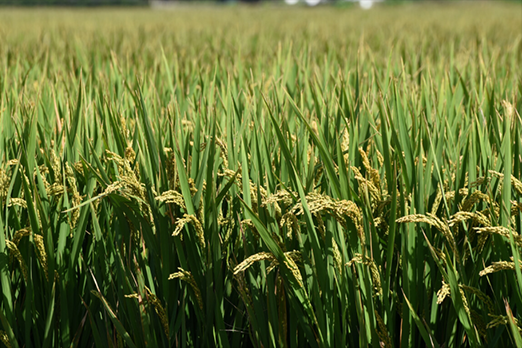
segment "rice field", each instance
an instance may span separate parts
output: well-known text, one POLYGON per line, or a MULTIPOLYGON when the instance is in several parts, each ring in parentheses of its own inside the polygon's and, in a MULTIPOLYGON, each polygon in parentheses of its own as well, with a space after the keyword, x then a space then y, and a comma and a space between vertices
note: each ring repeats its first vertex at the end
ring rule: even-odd
POLYGON ((0 346, 15 347, 522 347, 522 17, 519 3, 469 3, 377 6, 366 12, 355 6, 296 8, 269 6, 182 6, 160 12, 144 9, 0 9, 0 346))

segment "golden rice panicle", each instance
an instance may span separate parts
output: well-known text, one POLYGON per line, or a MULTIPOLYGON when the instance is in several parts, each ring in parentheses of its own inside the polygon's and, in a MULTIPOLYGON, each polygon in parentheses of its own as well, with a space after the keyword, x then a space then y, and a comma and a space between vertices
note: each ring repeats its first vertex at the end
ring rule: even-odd
POLYGON ((449 205, 452 202, 455 197, 455 191, 447 191, 444 193, 444 197, 448 203, 449 205))
POLYGON ((377 327, 377 333, 380 340, 380 347, 385 348, 393 348, 393 345, 390 337, 388 333, 388 331, 382 318, 377 311, 376 309, 374 312, 378 326, 377 327))
POLYGON ((131 146, 129 146, 125 149, 125 153, 124 155, 126 160, 130 162, 128 163, 133 163, 136 159, 136 154, 134 150, 131 146))
POLYGON ((228 155, 227 150, 227 146, 226 142, 217 137, 214 137, 216 143, 220 149, 221 150, 219 154, 223 161, 223 168, 227 169, 229 168, 228 155))
POLYGON ((57 155, 56 154, 54 147, 54 142, 52 142, 51 145, 51 151, 49 152, 51 168, 52 168, 55 176, 55 183, 60 183, 63 181, 61 163, 57 155))
POLYGON ((504 175, 504 174, 493 170, 489 170, 488 173, 495 177, 500 178, 498 179, 503 179, 504 175))
MULTIPOLYGON (((478 177, 475 181, 470 183, 469 186, 470 188, 474 188, 490 182, 491 178, 487 177, 478 177)), ((477 167, 477 170, 480 171, 480 169, 481 168, 477 167)))
POLYGON ((297 219, 296 215, 291 212, 289 212, 282 216, 280 223, 280 227, 286 226, 287 228, 287 238, 292 239, 293 233, 297 234, 301 233, 299 220, 297 219))
MULTIPOLYGON (((518 120, 520 123, 520 114, 519 116, 518 111, 516 108, 512 103, 507 100, 502 100, 502 104, 504 108, 504 115, 510 122, 511 128, 513 128, 518 120)), ((516 101, 513 103, 516 104, 516 101)))
POLYGON ((183 218, 178 218, 176 221, 176 225, 175 229, 172 234, 172 236, 176 236, 180 234, 183 228, 186 223, 190 222, 190 219, 185 216, 187 214, 186 213, 183 218))
POLYGON ((10 252, 18 261, 25 281, 28 282, 28 270, 26 265, 19 250, 16 245, 12 242, 8 240, 6 240, 6 245, 10 252))
POLYGON ((46 186, 46 191, 48 196, 61 196, 65 191, 65 189, 63 185, 59 182, 56 182, 52 184, 46 186))
POLYGON ((475 215, 474 219, 475 223, 480 224, 487 227, 491 226, 491 220, 486 217, 482 212, 476 212, 475 215))
POLYGON ((255 226, 251 219, 245 219, 240 222, 241 226, 247 227, 251 229, 251 230, 255 230, 255 226))
POLYGON ((132 298, 140 300, 141 298, 141 296, 140 295, 136 293, 134 293, 130 294, 124 295, 125 298, 132 298))
MULTIPOLYGON (((492 262, 492 264, 481 271, 479 273, 480 276, 482 276, 500 271, 505 270, 515 270, 515 264, 514 262, 504 261, 499 261, 497 262, 492 262)), ((521 270, 522 269, 522 265, 520 265, 521 270)))
POLYGON ((104 196, 111 194, 119 190, 125 186, 124 182, 120 181, 116 181, 107 186, 103 193, 104 196))
MULTIPOLYGON (((38 166, 37 167, 40 172, 42 181, 43 181, 44 185, 45 186, 47 186, 49 184, 47 180, 46 175, 48 175, 50 173, 49 168, 46 164, 42 164, 38 166)), ((76 162, 74 165, 75 168, 78 164, 81 168, 81 172, 83 175, 83 164, 80 162, 76 162)), ((36 168, 35 166, 34 172, 34 176, 36 176, 36 168)), ((44 153, 44 150, 42 149, 39 150, 43 153, 44 153)))
MULTIPOLYGON (((518 179, 515 176, 511 175, 511 185, 514 190, 520 195, 522 195, 522 182, 518 179)), ((503 181, 501 180, 504 178, 504 174, 502 173, 491 170, 488 171, 491 175, 500 179, 498 190, 501 190, 503 181)))
POLYGON ((296 250, 291 250, 293 251, 284 252, 284 255, 288 258, 290 258, 296 262, 296 264, 302 262, 302 255, 300 251, 296 250))
MULTIPOLYGON (((196 213, 196 217, 200 223, 201 225, 201 221, 205 221, 205 207, 204 202, 203 200, 197 209, 196 213)), ((204 238, 204 234, 203 232, 203 236, 204 238)))
POLYGON ((348 262, 346 263, 346 267, 347 266, 351 267, 354 263, 362 263, 363 259, 362 254, 358 253, 356 253, 352 259, 348 262))
POLYGON ((335 219, 343 225, 346 226, 346 222, 344 216, 348 216, 352 220, 355 225, 356 230, 362 247, 365 245, 366 239, 362 223, 363 216, 360 209, 354 202, 346 200, 339 201, 333 202, 332 207, 335 219))
POLYGON ((345 164, 347 167, 349 160, 349 152, 350 138, 349 134, 348 129, 345 129, 342 136, 341 149, 344 155, 343 157, 344 159, 345 164))
POLYGON ((380 192, 380 189, 381 185, 379 172, 371 166, 370 162, 366 153, 362 148, 359 148, 359 152, 361 156, 363 163, 363 165, 365 168, 370 177, 371 181, 377 190, 380 192))
POLYGON ((272 253, 266 252, 261 252, 250 256, 246 259, 244 260, 234 268, 233 273, 235 275, 241 272, 243 272, 256 262, 261 261, 272 261, 276 260, 272 253))
POLYGON ((474 205, 479 202, 482 201, 489 202, 489 195, 485 194, 480 191, 476 190, 471 195, 467 196, 462 204, 461 209, 463 211, 471 211, 474 205))
POLYGON ((451 227, 455 226, 456 225, 461 222, 471 219, 474 217, 474 214, 466 211, 460 211, 453 215, 452 215, 448 221, 448 226, 451 227))
MULTIPOLYGON (((236 223, 234 219, 230 218, 224 218, 220 215, 218 218, 218 223, 219 225, 224 227, 226 231, 222 241, 222 245, 224 246, 228 245, 228 244, 233 233, 235 229, 236 223)), ((225 250, 223 250, 223 253, 225 253, 225 250)))
POLYGON ((460 211, 450 217, 450 221, 449 219, 448 224, 449 227, 453 227, 455 225, 460 222, 466 221, 472 219, 473 223, 489 227, 490 226, 490 222, 483 214, 479 212, 475 213, 466 211, 460 211))
POLYGON ((479 234, 477 240, 477 244, 474 250, 477 253, 481 253, 483 250, 485 246, 487 241, 489 238, 489 234, 479 234))
POLYGON ((194 196, 198 191, 198 190, 193 179, 194 178, 188 178, 188 182, 191 195, 194 196))
POLYGON ((159 202, 171 204, 175 204, 181 208, 186 209, 185 201, 184 200, 183 196, 180 192, 173 190, 169 190, 164 192, 160 195, 155 197, 155 200, 159 201, 159 202))
POLYGON ((266 190, 263 186, 259 186, 255 184, 251 179, 250 182, 250 187, 252 199, 252 201, 257 203, 258 196, 258 192, 259 190, 259 195, 261 199, 261 202, 264 202, 267 198, 268 194, 266 190))
POLYGON ((354 172, 354 176, 356 180, 360 181, 364 181, 366 180, 363 176, 359 169, 360 168, 358 168, 354 166, 350 166, 350 169, 354 172))
MULTIPOLYGON (((333 201, 329 196, 315 192, 311 192, 305 197, 310 213, 315 214, 331 209, 333 205, 333 201)), ((304 214, 303 206, 302 202, 298 202, 290 211, 296 215, 300 215, 304 214)))
POLYGON ((344 224, 344 216, 349 217, 354 223, 358 228, 362 223, 363 216, 360 209, 357 204, 352 201, 346 200, 341 200, 332 202, 332 208, 334 215, 338 221, 342 224, 344 224))
MULTIPOLYGON (((459 194, 461 197, 465 197, 469 195, 469 189, 467 187, 463 187, 458 190, 459 194)), ((467 179, 467 172, 466 174, 466 181, 467 179)))
POLYGON ((27 209, 27 203, 24 199, 20 198, 10 198, 9 202, 8 207, 15 206, 19 206, 23 208, 27 209))
POLYGON ((458 258, 458 254, 455 240, 453 234, 446 223, 441 220, 436 216, 430 213, 425 214, 427 215, 418 214, 408 215, 400 218, 395 221, 398 223, 405 223, 409 222, 420 223, 426 223, 438 229, 445 237, 448 242, 451 249, 458 258))
POLYGON ((131 164, 127 159, 123 158, 117 154, 108 150, 105 150, 105 157, 109 160, 114 162, 117 164, 118 172, 120 180, 123 184, 122 188, 124 188, 125 194, 129 195, 133 195, 138 197, 142 199, 144 203, 141 209, 148 209, 148 197, 146 194, 145 184, 141 183, 135 171, 132 170, 131 164))
MULTIPOLYGON (((73 164, 73 166, 74 170, 79 173, 79 174, 83 176, 85 175, 84 170, 84 166, 82 162, 80 161, 78 161, 73 164)), ((48 173, 48 169, 46 166, 45 168, 48 173)), ((44 178, 45 180, 45 177, 44 178)))
POLYGON ((511 201, 512 204, 511 209, 511 216, 515 216, 517 214, 522 212, 522 202, 511 201))
POLYGON ((441 304, 444 300, 446 297, 450 295, 450 287, 443 279, 441 290, 440 288, 438 292, 437 290, 437 304, 441 304))
MULTIPOLYGON (((320 181, 323 176, 324 171, 324 167, 323 166, 319 166, 315 172, 314 181, 313 179, 314 186, 318 186, 320 185, 320 181)), ((337 172, 338 166, 337 168, 336 164, 335 166, 336 174, 337 172)))
POLYGON ((383 292, 382 286, 381 283, 381 279, 379 270, 376 264, 373 260, 368 260, 368 264, 370 267, 371 274, 374 287, 375 295, 380 296, 382 296, 383 292))
POLYGON ((170 331, 169 329, 167 313, 161 302, 157 297, 156 295, 152 293, 150 289, 147 287, 145 287, 146 290, 148 295, 148 299, 149 301, 153 306, 158 316, 163 327, 165 333, 168 338, 169 336, 170 331))
MULTIPOLYGON (((292 251, 288 252, 285 252, 284 255, 288 258, 292 260, 297 264, 297 263, 302 261, 301 253, 298 251, 292 251)), ((266 270, 267 274, 271 272, 275 267, 279 266, 279 262, 276 258, 272 256, 270 265, 266 268, 266 270)), ((257 254, 261 254, 263 253, 259 253, 257 254)))
POLYGON ((286 257, 285 261, 285 264, 294 276, 298 283, 301 288, 305 287, 304 286, 302 277, 298 267, 296 263, 293 259, 292 257, 286 257))
POLYGON ((196 231, 197 236, 201 247, 204 248, 206 244, 205 245, 204 231, 202 226, 200 222, 195 215, 184 214, 183 218, 181 218, 177 219, 176 223, 176 227, 173 233, 172 232, 172 236, 176 236, 180 233, 186 223, 192 223, 196 231))
POLYGON ((279 265, 279 263, 275 258, 266 269, 266 273, 269 274, 279 265))
MULTIPOLYGON (((83 198, 78 192, 76 178, 72 169, 67 162, 65 170, 66 172, 66 177, 70 190, 72 193, 72 203, 73 207, 79 206, 82 202, 83 198)), ((80 216, 80 210, 77 208, 72 211, 69 221, 72 230, 75 226, 80 216)))
POLYGON ((373 219, 373 223, 375 227, 379 232, 380 230, 382 234, 387 235, 388 235, 389 226, 384 218, 383 218, 379 216, 373 219))
POLYGON ((459 291, 461 295, 464 307, 465 310, 468 315, 469 318, 471 318, 471 311, 469 305, 469 303, 466 296, 465 295, 464 291, 461 285, 459 285, 459 291))
POLYGON ((10 343, 9 339, 5 331, 0 330, 0 341, 7 347, 5 348, 10 348, 12 347, 10 343))
POLYGON ((172 149, 167 147, 163 149, 167 159, 165 165, 167 175, 167 179, 169 183, 169 187, 173 190, 175 190, 178 186, 179 180, 177 174, 176 163, 175 156, 172 149))
POLYGON ((431 225, 435 227, 445 236, 449 243, 452 250, 457 258, 459 254, 457 250, 455 239, 453 234, 449 228, 448 224, 437 217, 437 216, 430 213, 427 213, 427 215, 431 220, 432 221, 431 225))
POLYGON ((19 243, 22 238, 31 234, 31 230, 28 228, 24 228, 15 232, 15 233, 12 239, 12 242, 18 246, 19 243))
POLYGON ((126 168, 128 162, 127 162, 120 156, 114 152, 111 151, 107 149, 105 151, 105 158, 110 161, 112 161, 116 163, 118 168, 118 173, 122 176, 126 174, 131 171, 129 165, 129 168, 126 168))
POLYGON ((511 184, 512 186, 519 195, 522 195, 522 182, 512 175, 511 176, 511 184))
POLYGON ((359 193, 361 196, 365 196, 367 191, 369 192, 371 196, 374 201, 380 201, 381 199, 381 194, 379 189, 375 186, 373 182, 364 178, 357 167, 352 166, 350 167, 354 172, 354 176, 357 181, 358 181, 359 187, 359 193))
POLYGON ((268 205, 277 203, 282 202, 287 206, 291 205, 293 202, 293 197, 296 197, 297 195, 296 193, 285 190, 279 190, 274 193, 267 196, 262 205, 264 207, 268 206, 268 205))
POLYGON ((45 248, 43 236, 38 234, 33 234, 34 242, 35 243, 37 252, 37 256, 43 269, 44 269, 44 273, 47 280, 49 280, 48 270, 47 255, 45 248))
POLYGON ((343 271, 342 256, 339 247, 334 238, 332 238, 332 245, 333 251, 334 265, 338 272, 341 277, 343 273, 343 271))
MULTIPOLYGON (((136 154, 134 150, 131 146, 128 146, 125 151, 125 153, 124 155, 126 160, 129 164, 133 164, 136 160, 136 154)), ((135 165, 134 168, 134 172, 137 178, 140 178, 140 172, 139 165, 135 165)))
POLYGON ((186 271, 183 269, 179 267, 178 269, 179 271, 171 274, 169 275, 168 280, 170 280, 178 278, 183 281, 187 282, 190 285, 194 292, 198 305, 202 311, 203 307, 203 303, 202 299, 201 292, 198 287, 193 276, 190 271, 186 271))
POLYGON ((6 171, 0 168, 0 200, 4 201, 7 197, 9 187, 11 179, 9 175, 7 175, 6 171))
POLYGON ((193 132, 194 128, 194 123, 191 121, 184 118, 181 121, 181 125, 189 132, 193 132))
POLYGON ((476 233, 483 234, 497 234, 503 236, 503 237, 508 239, 510 238, 510 234, 512 234, 514 241, 518 246, 522 247, 522 236, 521 236, 515 231, 514 231, 502 226, 489 226, 487 227, 475 228, 476 233))

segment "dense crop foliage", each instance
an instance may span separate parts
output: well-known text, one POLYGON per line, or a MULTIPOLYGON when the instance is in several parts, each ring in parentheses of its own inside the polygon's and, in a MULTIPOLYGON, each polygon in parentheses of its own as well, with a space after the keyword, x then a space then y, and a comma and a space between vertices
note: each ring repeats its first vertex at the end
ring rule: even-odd
POLYGON ((522 294, 522 118, 522 25, 519 5, 468 6, 391 7, 364 12, 356 9, 179 8, 171 12, 127 11, 2 11, 0 19, 0 341, 8 347, 127 347, 188 346, 322 347, 521 346, 522 294))

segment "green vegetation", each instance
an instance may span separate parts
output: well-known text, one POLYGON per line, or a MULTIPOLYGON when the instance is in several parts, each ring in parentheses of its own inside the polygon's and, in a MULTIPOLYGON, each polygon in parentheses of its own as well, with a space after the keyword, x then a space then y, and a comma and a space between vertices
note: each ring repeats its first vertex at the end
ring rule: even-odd
POLYGON ((9 347, 156 347, 160 346, 349 347, 507 347, 522 346, 522 181, 522 45, 520 5, 499 4, 379 7, 367 12, 354 9, 182 8, 167 12, 135 11, 2 10, 0 19, 0 342, 9 347))

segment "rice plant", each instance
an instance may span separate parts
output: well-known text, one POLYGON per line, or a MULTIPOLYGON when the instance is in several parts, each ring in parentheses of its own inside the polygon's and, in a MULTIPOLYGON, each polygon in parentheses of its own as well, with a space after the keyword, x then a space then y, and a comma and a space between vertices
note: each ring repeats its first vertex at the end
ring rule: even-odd
POLYGON ((522 347, 522 119, 522 21, 518 4, 491 3, 465 7, 461 4, 379 7, 366 12, 356 8, 304 8, 182 7, 170 12, 135 10, 0 10, 0 300, 0 341, 7 347, 189 347, 193 346, 314 347, 522 347))

